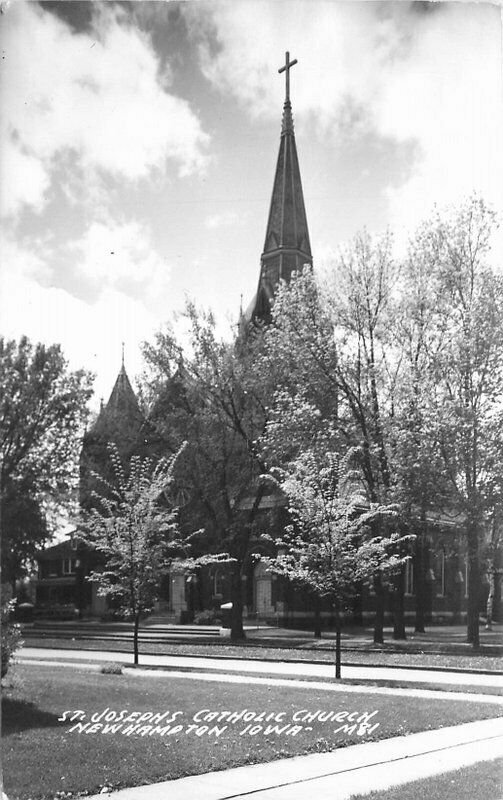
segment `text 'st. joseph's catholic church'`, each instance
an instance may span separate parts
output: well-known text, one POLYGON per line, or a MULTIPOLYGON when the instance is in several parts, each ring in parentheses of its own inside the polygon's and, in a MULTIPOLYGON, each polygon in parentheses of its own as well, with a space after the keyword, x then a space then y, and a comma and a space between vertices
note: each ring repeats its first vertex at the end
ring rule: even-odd
POLYGON ((276 287, 280 280, 289 281, 293 272, 302 270, 303 266, 307 264, 312 265, 312 256, 296 145, 289 87, 290 69, 298 60, 290 61, 287 51, 285 64, 278 72, 285 72, 286 80, 286 91, 283 114, 280 144, 265 237, 264 249, 262 255, 258 290, 247 312, 247 318, 270 322, 271 307, 276 287))

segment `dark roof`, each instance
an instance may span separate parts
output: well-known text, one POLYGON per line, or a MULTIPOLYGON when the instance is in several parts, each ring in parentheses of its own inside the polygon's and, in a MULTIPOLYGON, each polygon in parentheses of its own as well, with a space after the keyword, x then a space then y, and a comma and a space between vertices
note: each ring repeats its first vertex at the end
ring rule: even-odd
MULTIPOLYGON (((72 547, 73 536, 66 539, 56 544, 39 551, 36 555, 36 559, 39 561, 46 561, 74 557, 77 551, 77 547, 72 547)), ((77 540, 77 545, 79 545, 81 541, 77 540)))
POLYGON ((110 427, 116 428, 119 422, 127 428, 138 429, 144 424, 145 420, 139 406, 138 401, 123 364, 122 365, 107 404, 101 408, 97 418, 89 433, 98 434, 107 432, 110 427))
POLYGON ((243 316, 249 319, 254 317, 268 321, 272 301, 277 283, 282 279, 288 281, 294 271, 301 271, 305 264, 312 264, 312 256, 294 130, 290 100, 286 100, 284 104, 281 137, 263 251, 261 258, 261 268, 258 289, 254 300, 243 316))

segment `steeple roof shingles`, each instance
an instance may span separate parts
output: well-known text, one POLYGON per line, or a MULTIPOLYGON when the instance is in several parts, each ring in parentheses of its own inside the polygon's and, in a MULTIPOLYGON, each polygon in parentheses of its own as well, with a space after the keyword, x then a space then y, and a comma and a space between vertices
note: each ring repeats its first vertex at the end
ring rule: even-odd
MULTIPOLYGON (((312 264, 311 249, 295 137, 291 105, 289 97, 289 83, 287 78, 287 89, 283 112, 281 136, 265 239, 264 250, 261 257, 261 270, 257 294, 253 302, 251 316, 266 321, 270 319, 270 307, 277 283, 282 279, 288 281, 294 271, 300 271, 305 264, 312 264)), ((287 53, 287 68, 297 62, 289 62, 289 54, 287 53)))

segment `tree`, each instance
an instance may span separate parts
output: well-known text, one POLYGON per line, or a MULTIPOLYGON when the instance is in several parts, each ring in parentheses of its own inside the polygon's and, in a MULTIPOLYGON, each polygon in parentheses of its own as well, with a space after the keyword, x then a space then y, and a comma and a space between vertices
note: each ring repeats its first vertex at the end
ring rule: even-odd
POLYGON ((342 459, 339 454, 327 451, 322 447, 317 446, 305 451, 284 469, 277 470, 279 484, 289 499, 289 510, 292 522, 281 539, 274 542, 279 555, 264 559, 271 570, 310 588, 318 599, 327 598, 333 603, 336 615, 336 678, 341 678, 341 612, 362 581, 368 582, 379 572, 383 578, 390 578, 401 566, 403 559, 396 554, 397 545, 404 540, 393 528, 393 521, 397 515, 397 508, 369 504, 362 489, 360 469, 352 467, 352 460, 358 462, 358 450, 350 448, 342 459), (382 535, 374 536, 371 531, 376 528, 377 520, 382 535))
MULTIPOLYGON (((273 324, 265 335, 267 355, 266 369, 278 376, 278 397, 289 396, 294 404, 303 397, 316 407, 319 427, 330 425, 337 441, 332 447, 342 458, 348 447, 356 446, 360 452, 359 465, 368 503, 373 507, 387 506, 397 501, 395 474, 393 468, 394 429, 393 424, 393 397, 396 382, 395 353, 388 334, 392 303, 392 290, 396 275, 390 252, 391 242, 388 236, 374 242, 363 233, 341 257, 329 286, 321 287, 312 270, 307 269, 279 288, 273 309, 273 324)), ((377 607, 374 630, 374 641, 382 643, 384 618, 384 586, 381 571, 376 571, 374 583, 377 607)), ((395 636, 404 637, 403 615, 395 614, 395 636)), ((381 517, 376 516, 372 523, 374 537, 380 536, 381 517)), ((299 447, 310 448, 309 435, 299 447)), ((394 576, 399 591, 401 576, 394 576)), ((401 611, 398 603, 394 612, 401 611)))
POLYGON ((50 532, 47 517, 50 510, 54 515, 73 501, 78 479, 78 459, 80 442, 87 414, 86 404, 91 394, 91 375, 83 371, 71 372, 58 345, 31 344, 25 336, 17 342, 0 338, 0 471, 1 513, 3 530, 2 563, 5 570, 4 578, 14 584, 50 532))
POLYGON ((26 480, 21 487, 21 482, 9 481, 4 488, 2 516, 2 573, 10 584, 14 596, 16 592, 15 584, 17 579, 24 575, 30 564, 36 551, 50 536, 50 531, 42 501, 35 487, 27 485, 26 480))
POLYGON ((83 529, 86 543, 93 547, 104 558, 104 568, 93 572, 88 578, 99 583, 99 593, 118 601, 122 610, 134 619, 134 663, 138 665, 138 629, 142 614, 150 610, 158 596, 161 579, 168 571, 173 557, 181 553, 175 509, 169 500, 177 454, 168 459, 161 459, 155 464, 151 459, 133 456, 125 470, 115 445, 111 444, 109 449, 114 478, 113 483, 96 476, 103 490, 94 494, 94 505, 84 517, 83 529))
POLYGON ((459 207, 441 215, 437 213, 429 225, 422 247, 436 276, 442 300, 446 338, 444 345, 433 357, 431 366, 435 389, 430 398, 438 423, 439 448, 453 500, 463 515, 467 547, 468 569, 468 616, 467 635, 474 648, 479 647, 480 557, 488 519, 492 509, 492 487, 500 475, 503 452, 503 438, 501 426, 501 398, 503 394, 503 362, 501 351, 503 336, 503 278, 488 268, 486 260, 496 222, 495 215, 479 198, 473 197, 459 207))
POLYGON ((413 528, 416 535, 414 546, 414 583, 416 599, 415 630, 422 633, 425 629, 427 588, 426 583, 428 529, 428 514, 450 504, 451 497, 439 449, 438 415, 429 400, 435 391, 435 380, 431 366, 444 345, 446 334, 444 303, 436 273, 431 264, 431 259, 423 247, 425 239, 429 234, 429 223, 424 223, 411 241, 401 272, 402 278, 399 294, 399 302, 395 303, 390 329, 397 353, 398 368, 393 399, 394 437, 394 459, 399 498, 405 518, 413 528))
POLYGON ((181 531, 191 555, 180 565, 190 570, 203 566, 226 564, 229 575, 232 607, 231 636, 234 640, 244 638, 243 620, 243 583, 249 569, 251 556, 256 548, 255 524, 267 483, 263 476, 266 470, 257 443, 263 431, 267 414, 264 402, 267 382, 257 370, 257 352, 262 345, 261 330, 249 331, 245 339, 227 343, 217 337, 214 320, 210 313, 204 313, 188 302, 186 314, 189 325, 187 353, 180 359, 181 347, 172 334, 159 335, 154 346, 147 346, 145 354, 152 371, 150 394, 152 406, 151 418, 172 449, 183 438, 188 443, 176 466, 175 484, 186 499, 180 514, 181 531))

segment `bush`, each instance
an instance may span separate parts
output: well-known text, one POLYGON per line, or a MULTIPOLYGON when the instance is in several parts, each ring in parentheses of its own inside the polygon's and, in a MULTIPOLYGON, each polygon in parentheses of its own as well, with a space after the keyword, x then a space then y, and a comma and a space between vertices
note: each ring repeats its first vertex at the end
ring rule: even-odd
POLYGON ((37 605, 34 612, 37 618, 48 619, 54 619, 64 621, 72 621, 78 617, 78 610, 73 603, 64 604, 56 603, 55 604, 45 605, 37 605))
POLYGON ((1 611, 1 677, 3 678, 7 673, 11 659, 17 649, 22 645, 20 629, 20 626, 12 622, 13 617, 16 604, 16 599, 2 602, 1 611))
POLYGON ((123 667, 122 664, 115 662, 109 662, 111 663, 106 663, 101 667, 100 672, 103 674, 122 675, 123 671, 123 667))
POLYGON ((100 620, 103 622, 133 622, 133 615, 130 613, 121 609, 108 609, 100 615, 100 620))
POLYGON ((207 609, 199 612, 195 614, 194 619, 194 624, 201 625, 221 625, 220 617, 216 611, 211 609, 207 609))

